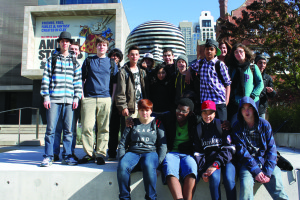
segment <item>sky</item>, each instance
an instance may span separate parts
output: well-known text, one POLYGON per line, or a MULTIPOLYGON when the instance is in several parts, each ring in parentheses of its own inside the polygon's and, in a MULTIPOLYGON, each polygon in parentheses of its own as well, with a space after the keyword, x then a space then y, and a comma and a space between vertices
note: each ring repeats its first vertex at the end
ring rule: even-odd
MULTIPOLYGON (((169 22, 175 25, 175 26, 179 26, 179 22, 184 21, 194 22, 198 22, 201 11, 210 11, 215 21, 219 18, 220 14, 219 4, 219 0, 122 0, 122 2, 125 12, 129 26, 131 31, 136 27, 141 24, 148 21, 157 20, 161 20, 169 22)), ((230 15, 232 10, 236 9, 242 5, 246 0, 228 0, 228 6, 227 11, 230 15)))

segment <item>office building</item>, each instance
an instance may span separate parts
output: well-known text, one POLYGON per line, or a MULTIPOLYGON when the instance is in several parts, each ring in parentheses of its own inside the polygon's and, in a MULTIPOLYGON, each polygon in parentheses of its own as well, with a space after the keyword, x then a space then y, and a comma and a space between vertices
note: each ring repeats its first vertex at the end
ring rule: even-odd
MULTIPOLYGON (((2 4, 0 22, 0 111, 26 107, 33 107, 40 108, 40 112, 44 120, 45 112, 42 105, 43 100, 39 94, 44 62, 45 58, 49 57, 51 53, 57 46, 56 40, 61 31, 69 31, 79 43, 85 47, 92 41, 87 41, 88 36, 92 36, 103 35, 110 40, 110 48, 117 47, 124 51, 126 38, 130 31, 124 10, 120 0, 31 0, 23 1, 21 0, 9 1, 0 0, 2 4), (85 34, 87 30, 89 35, 85 34), (52 28, 50 27, 52 22, 52 28)), ((18 111, 14 111, 0 114, 0 124, 17 124, 19 115, 18 111)), ((21 120, 21 124, 28 124, 35 123, 35 110, 26 109, 22 111, 21 120)), ((81 60, 90 54, 96 53, 87 49, 82 53, 81 60)))
POLYGON ((200 17, 199 16, 200 34, 200 40, 202 41, 206 41, 206 39, 212 39, 216 40, 216 32, 215 28, 216 26, 216 22, 214 21, 214 17, 212 16, 210 11, 202 11, 200 17))
POLYGON ((191 55, 193 51, 192 32, 193 34, 193 24, 192 22, 184 21, 179 23, 179 28, 181 31, 185 41, 186 47, 186 53, 187 55, 191 55))

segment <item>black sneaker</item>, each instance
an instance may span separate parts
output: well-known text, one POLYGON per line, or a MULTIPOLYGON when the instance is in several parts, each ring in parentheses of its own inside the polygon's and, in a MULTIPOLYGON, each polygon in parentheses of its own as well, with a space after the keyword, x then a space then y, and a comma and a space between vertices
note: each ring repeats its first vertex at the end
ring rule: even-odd
POLYGON ((54 155, 53 160, 54 162, 59 161, 59 155, 55 154, 54 155))
POLYGON ((90 163, 94 163, 95 162, 95 158, 88 155, 85 155, 82 159, 78 160, 78 163, 81 164, 90 163))
POLYGON ((105 162, 103 158, 102 157, 98 157, 96 159, 97 161, 97 165, 105 165, 105 162))
POLYGON ((76 153, 72 153, 72 158, 73 156, 74 160, 78 161, 79 160, 77 156, 74 154, 76 153))

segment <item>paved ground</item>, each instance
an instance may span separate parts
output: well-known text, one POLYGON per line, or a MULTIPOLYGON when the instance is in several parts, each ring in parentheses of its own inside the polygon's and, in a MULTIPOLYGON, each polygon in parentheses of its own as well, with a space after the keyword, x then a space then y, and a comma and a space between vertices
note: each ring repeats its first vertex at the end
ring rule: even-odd
MULTIPOLYGON (((28 169, 37 168, 34 170, 38 170, 40 164, 43 158, 42 156, 44 151, 44 146, 10 146, 9 147, 5 146, 0 146, 0 170, 14 170, 22 168, 30 170, 28 169)), ((117 166, 117 161, 106 161, 107 165, 101 166, 92 163, 75 166, 69 166, 61 165, 61 161, 56 162, 48 169, 55 170, 73 170, 71 169, 78 170, 91 170, 95 169, 96 170, 101 169, 105 171, 111 171, 111 170, 115 171, 117 166)), ((299 160, 300 150, 298 149, 294 149, 282 147, 279 147, 278 150, 281 154, 284 157, 291 162, 295 169, 300 169, 300 158, 299 160)), ((82 148, 82 145, 78 145, 75 150, 75 154, 81 159, 85 154, 82 148)), ((45 170, 44 168, 41 170, 45 170)))

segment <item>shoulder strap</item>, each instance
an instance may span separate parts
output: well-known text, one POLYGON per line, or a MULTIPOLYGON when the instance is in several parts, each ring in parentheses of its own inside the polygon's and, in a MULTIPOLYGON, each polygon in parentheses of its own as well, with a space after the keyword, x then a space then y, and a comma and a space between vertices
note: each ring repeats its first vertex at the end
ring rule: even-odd
POLYGON ((56 64, 58 53, 53 53, 52 56, 51 71, 51 75, 52 77, 56 66, 56 64))
POLYGON ((216 118, 216 126, 218 131, 222 136, 223 131, 221 127, 221 120, 216 118))
POLYGON ((202 127, 201 123, 203 122, 200 122, 197 126, 197 130, 199 141, 201 139, 202 133, 202 127))
POLYGON ((199 74, 200 72, 200 71, 203 65, 204 61, 204 59, 201 59, 199 62, 199 74))
POLYGON ((215 69, 219 80, 221 80, 221 81, 224 86, 225 82, 224 77, 222 75, 220 69, 221 71, 220 66, 221 61, 219 60, 218 60, 215 65, 215 69))
POLYGON ((253 74, 254 74, 255 66, 252 62, 250 65, 250 68, 253 74))
POLYGON ((113 76, 115 67, 115 63, 116 64, 114 59, 110 58, 110 66, 111 64, 110 69, 110 76, 113 76))
MULTIPOLYGON (((215 117, 216 121, 216 127, 218 131, 221 135, 222 136, 223 131, 221 127, 221 120, 216 118, 215 117)), ((198 138, 201 139, 202 133, 202 123, 200 122, 197 126, 197 128, 198 138)))
POLYGON ((75 71, 77 66, 77 60, 75 56, 72 56, 73 67, 73 71, 75 71))
POLYGON ((160 124, 161 126, 161 121, 158 119, 156 119, 156 128, 159 128, 160 124))
POLYGON ((89 56, 86 58, 86 68, 85 79, 88 75, 88 71, 90 67, 90 63, 92 58, 93 57, 89 56))
POLYGON ((253 77, 253 83, 255 83, 254 73, 255 71, 255 66, 252 62, 250 65, 250 69, 252 73, 253 77))

